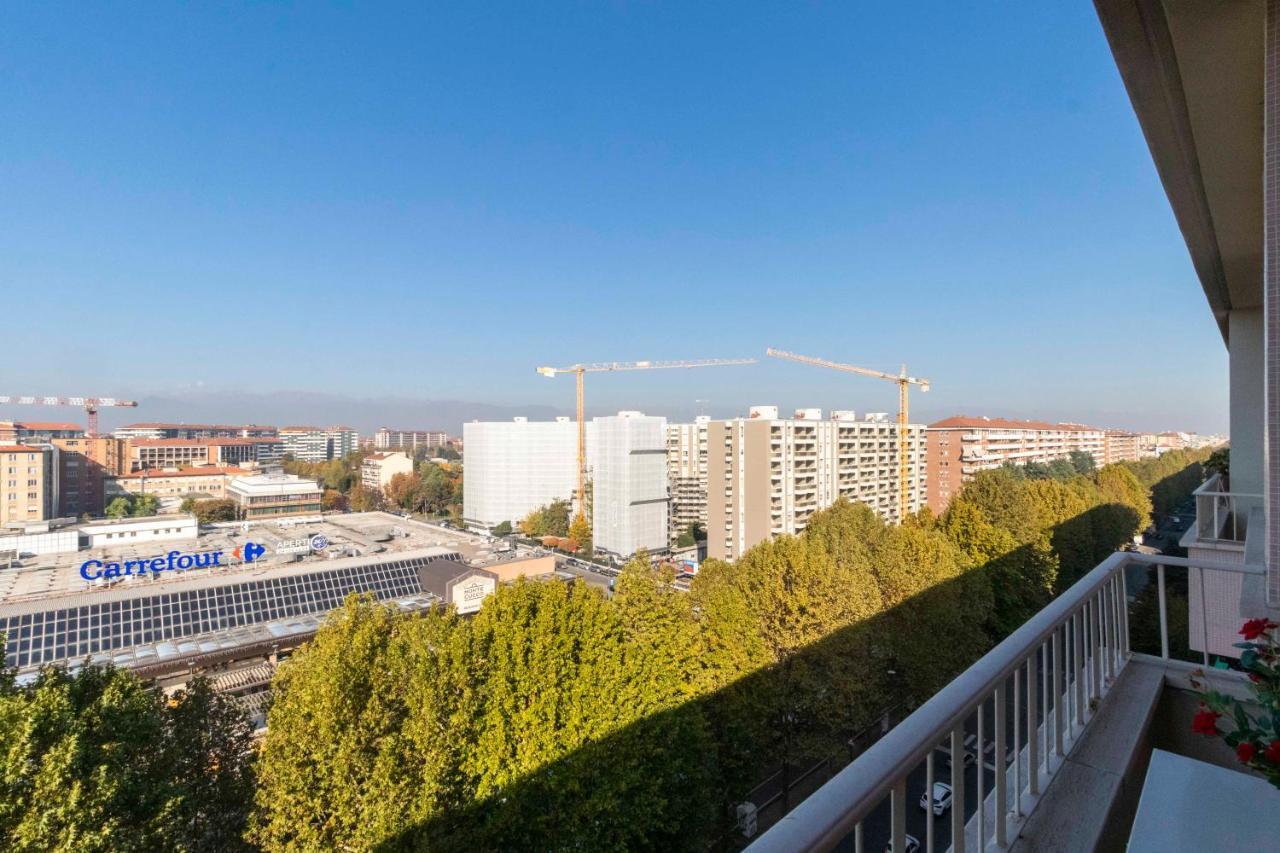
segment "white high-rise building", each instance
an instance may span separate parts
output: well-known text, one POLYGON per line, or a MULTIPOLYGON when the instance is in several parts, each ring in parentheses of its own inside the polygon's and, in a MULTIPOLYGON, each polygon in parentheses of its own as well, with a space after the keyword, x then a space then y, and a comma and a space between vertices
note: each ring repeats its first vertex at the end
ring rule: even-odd
POLYGON ((632 411, 624 411, 615 416, 594 418, 592 423, 593 491, 592 536, 595 548, 627 558, 640 550, 659 551, 668 546, 668 503, 666 419, 632 411))
POLYGON ((577 476, 577 427, 571 419, 562 417, 550 422, 532 422, 522 416, 507 422, 473 422, 464 424, 464 476, 463 517, 469 523, 490 528, 508 520, 514 525, 532 511, 556 500, 574 498, 577 476))
POLYGON ((342 458, 358 449, 359 439, 357 431, 348 427, 338 426, 326 427, 290 426, 279 429, 279 436, 283 444, 284 453, 299 461, 310 462, 322 462, 342 458))
POLYGON ((669 507, 670 535, 673 541, 692 524, 699 523, 705 528, 707 517, 707 428, 711 418, 704 415, 696 418, 694 423, 669 423, 666 427, 668 485, 670 500, 669 507))

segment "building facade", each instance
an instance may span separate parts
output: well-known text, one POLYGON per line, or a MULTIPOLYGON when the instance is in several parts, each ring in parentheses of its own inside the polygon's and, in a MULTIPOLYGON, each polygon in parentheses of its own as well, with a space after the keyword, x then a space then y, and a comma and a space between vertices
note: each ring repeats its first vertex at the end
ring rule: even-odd
POLYGON ((0 444, 11 444, 41 442, 46 442, 56 439, 83 438, 86 432, 78 424, 66 422, 10 421, 0 421, 0 444))
MULTIPOLYGON (((825 421, 819 409, 802 409, 791 419, 779 419, 776 406, 753 407, 748 418, 708 423, 707 537, 709 557, 735 561, 752 545, 777 535, 802 533, 813 513, 831 505, 840 497, 866 504, 889 522, 899 521, 899 478, 897 425, 878 413, 857 421, 853 412, 838 411, 825 421)), ((924 504, 926 495, 925 432, 923 425, 908 425, 907 446, 908 482, 908 512, 917 512, 924 504)))
POLYGON ((698 416, 693 423, 666 425, 666 455, 669 503, 669 538, 673 542, 693 524, 700 524, 705 531, 707 520, 708 433, 709 416, 698 416))
POLYGON ((1067 458, 1075 451, 1088 453, 1099 467, 1106 463, 1106 443, 1104 430, 1077 424, 1055 424, 1039 421, 957 416, 931 424, 928 429, 928 505, 933 512, 941 513, 963 486, 979 471, 997 468, 1005 464, 1045 463, 1067 458))
POLYGON ((1135 461, 1143 457, 1140 447, 1140 438, 1139 434, 1117 429, 1107 429, 1104 434, 1104 464, 1111 464, 1128 461, 1135 461))
POLYGON ((125 441, 111 437, 54 438, 47 442, 58 449, 58 517, 101 516, 105 510, 108 480, 123 469, 125 441))
POLYGON ((318 515, 321 511, 323 490, 316 481, 276 472, 233 478, 226 487, 227 497, 236 501, 241 517, 247 520, 299 515, 318 515))
POLYGON ((442 431, 410 430, 395 430, 382 426, 375 434, 372 445, 379 450, 408 450, 411 455, 419 448, 433 449, 446 446, 449 442, 448 434, 442 431))
POLYGON ((122 439, 195 439, 218 438, 272 438, 277 436, 277 429, 272 426, 250 425, 191 424, 148 422, 127 425, 113 430, 112 435, 122 439))
POLYGON ((361 485, 383 492, 396 474, 411 474, 415 468, 412 459, 406 452, 373 452, 364 457, 361 468, 361 485))
POLYGON ((0 528, 13 524, 46 520, 55 517, 57 505, 57 482, 58 450, 50 445, 14 445, 0 445, 0 528))
POLYGON ((309 462, 322 462, 342 458, 359 449, 359 436, 354 429, 342 426, 320 427, 292 426, 279 429, 279 435, 283 443, 283 453, 298 461, 309 462))
POLYGON ((633 411, 624 411, 615 416, 593 418, 592 533, 594 548, 626 559, 643 549, 652 552, 666 550, 669 541, 666 420, 633 411))
POLYGON ((204 438, 198 439, 169 438, 165 439, 132 439, 127 442, 125 474, 146 470, 190 467, 203 465, 224 466, 241 466, 249 464, 267 465, 277 463, 282 459, 285 446, 279 438, 204 438))
POLYGON ((224 499, 228 497, 227 487, 233 477, 251 476, 255 471, 237 467, 202 466, 172 470, 159 470, 138 472, 110 478, 106 481, 106 498, 108 502, 116 497, 137 498, 148 494, 158 499, 160 513, 180 512, 181 503, 187 498, 202 499, 224 499))
POLYGON ((471 524, 490 528, 506 520, 514 524, 539 507, 560 499, 573 500, 576 488, 577 426, 571 419, 562 417, 550 422, 531 422, 526 418, 518 417, 508 422, 472 422, 464 425, 464 519, 471 524))

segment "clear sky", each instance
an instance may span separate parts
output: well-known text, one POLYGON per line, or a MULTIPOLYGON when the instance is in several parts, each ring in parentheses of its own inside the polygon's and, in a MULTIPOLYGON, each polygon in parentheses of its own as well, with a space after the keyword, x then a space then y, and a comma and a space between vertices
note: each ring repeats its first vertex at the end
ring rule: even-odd
MULTIPOLYGON (((0 393, 159 394, 201 388, 258 393, 284 389, 570 407, 572 382, 536 377, 535 366, 579 361, 760 356, 767 345, 888 370, 903 362, 935 385, 915 406, 923 419, 959 413, 1050 417, 1141 428, 1226 429, 1226 356, 1090 3, 790 3, 471 2, 440 4, 7 4, 0 36, 0 314, 7 346, 0 393), (25 319, 16 326, 1 316, 19 306, 25 319)), ((754 403, 891 411, 893 386, 776 361, 754 367, 609 376, 589 381, 591 408, 731 415, 754 403)))

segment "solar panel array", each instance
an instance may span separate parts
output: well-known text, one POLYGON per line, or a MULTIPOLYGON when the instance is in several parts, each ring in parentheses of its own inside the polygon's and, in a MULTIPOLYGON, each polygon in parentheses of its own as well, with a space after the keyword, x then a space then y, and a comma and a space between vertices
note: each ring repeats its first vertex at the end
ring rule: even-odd
MULTIPOLYGON (((417 557, 289 576, 259 579, 207 588, 146 595, 135 598, 43 611, 0 618, 0 632, 6 637, 5 666, 20 668, 83 658, 143 644, 173 640, 281 619, 325 612, 339 607, 350 593, 370 593, 380 601, 422 594, 416 570, 436 557, 417 557)), ((459 554, 448 557, 459 561, 459 554)))

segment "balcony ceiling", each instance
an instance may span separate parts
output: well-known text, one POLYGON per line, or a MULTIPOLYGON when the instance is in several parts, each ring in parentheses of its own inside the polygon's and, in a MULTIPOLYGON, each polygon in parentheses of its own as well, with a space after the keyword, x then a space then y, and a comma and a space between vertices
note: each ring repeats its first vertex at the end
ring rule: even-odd
POLYGON ((1099 17, 1210 306, 1226 339, 1228 311, 1262 305, 1263 207, 1262 199, 1263 79, 1265 4, 1262 0, 1235 0, 1223 3, 1200 0, 1094 0, 1099 17))

